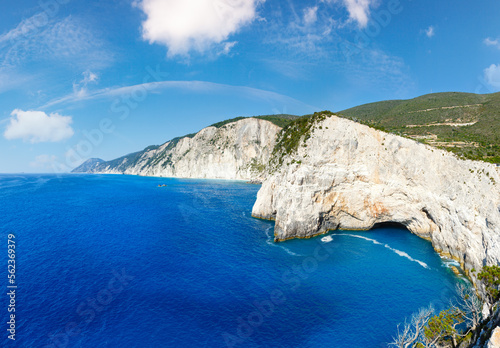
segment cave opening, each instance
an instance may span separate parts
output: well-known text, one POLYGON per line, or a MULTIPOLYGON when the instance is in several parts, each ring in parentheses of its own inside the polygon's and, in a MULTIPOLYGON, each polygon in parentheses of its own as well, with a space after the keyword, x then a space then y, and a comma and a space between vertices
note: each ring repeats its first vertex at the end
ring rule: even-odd
POLYGON ((382 222, 374 224, 374 226, 370 229, 373 230, 382 228, 386 228, 388 227, 404 229, 409 231, 406 225, 403 224, 399 222, 388 221, 386 222, 382 222))

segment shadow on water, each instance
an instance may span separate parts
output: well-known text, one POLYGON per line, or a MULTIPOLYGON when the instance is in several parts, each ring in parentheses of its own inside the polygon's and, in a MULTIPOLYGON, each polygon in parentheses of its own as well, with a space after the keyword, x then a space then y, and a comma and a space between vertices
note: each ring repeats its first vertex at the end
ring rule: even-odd
POLYGON ((376 223, 371 230, 381 229, 384 228, 388 228, 403 229, 408 230, 406 226, 404 224, 396 222, 382 222, 380 223, 376 223))

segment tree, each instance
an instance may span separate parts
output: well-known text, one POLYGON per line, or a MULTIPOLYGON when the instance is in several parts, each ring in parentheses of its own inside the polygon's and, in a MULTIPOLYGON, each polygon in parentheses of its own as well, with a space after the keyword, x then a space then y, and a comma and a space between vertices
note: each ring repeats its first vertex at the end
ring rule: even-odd
POLYGON ((431 318, 424 329, 425 341, 429 344, 428 347, 432 347, 435 345, 443 346, 445 347, 450 346, 454 348, 457 346, 457 339, 461 336, 457 329, 458 325, 464 322, 464 318, 462 312, 457 308, 450 308, 450 309, 441 311, 439 314, 431 318))
MULTIPOLYGON (((433 308, 431 307, 420 309, 419 312, 412 316, 409 324, 406 320, 402 330, 398 324, 398 334, 389 345, 400 348, 446 348, 450 347, 455 348, 460 343, 477 335, 477 330, 482 318, 482 314, 483 304, 476 294, 475 288, 460 283, 457 287, 457 297, 455 301, 450 303, 450 308, 442 311, 438 314, 433 316, 433 308)), ((484 266, 482 270, 477 277, 485 285, 487 296, 492 304, 500 298, 500 266, 484 266)))
POLYGON ((455 302, 451 304, 450 308, 442 311, 438 314, 433 316, 434 309, 431 307, 420 309, 419 312, 413 315, 409 323, 406 320, 402 330, 398 324, 398 334, 389 345, 401 348, 437 348, 456 347, 468 335, 476 329, 481 320, 482 312, 482 305, 473 288, 460 283, 457 287, 457 298, 455 302), (466 324, 468 330, 461 330, 461 324, 466 324))
POLYGON ((396 337, 393 337, 393 341, 388 345, 400 348, 407 348, 414 347, 422 337, 424 328, 428 322, 434 310, 432 306, 425 308, 421 308, 416 314, 412 315, 409 324, 406 320, 401 331, 399 324, 398 326, 398 333, 396 337))
POLYGON ((488 297, 489 302, 492 303, 496 302, 499 298, 500 292, 498 288, 500 284, 500 267, 495 265, 491 266, 483 266, 482 271, 477 275, 478 279, 482 281, 485 286, 488 297))
POLYGON ((465 322, 469 328, 469 331, 473 331, 476 329, 482 318, 482 312, 483 304, 476 294, 473 287, 469 287, 462 284, 458 284, 456 288, 458 296, 457 303, 455 306, 457 308, 462 312, 463 318, 465 322))

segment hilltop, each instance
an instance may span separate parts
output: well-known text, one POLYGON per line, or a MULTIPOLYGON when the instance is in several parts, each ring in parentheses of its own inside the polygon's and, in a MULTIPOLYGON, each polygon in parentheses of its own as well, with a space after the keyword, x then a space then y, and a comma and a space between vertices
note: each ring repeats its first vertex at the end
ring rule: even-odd
POLYGON ((408 137, 427 144, 450 151, 464 158, 495 163, 500 163, 500 93, 482 95, 467 93, 450 92, 430 94, 407 100, 394 100, 371 103, 340 111, 338 115, 380 130, 408 137))

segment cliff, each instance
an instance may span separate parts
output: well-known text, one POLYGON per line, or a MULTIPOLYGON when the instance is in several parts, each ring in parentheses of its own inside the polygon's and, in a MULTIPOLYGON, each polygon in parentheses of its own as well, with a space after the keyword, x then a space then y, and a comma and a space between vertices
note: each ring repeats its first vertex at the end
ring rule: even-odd
POLYGON ((292 238, 306 238, 332 230, 340 229, 353 230, 367 230, 380 223, 392 222, 401 224, 413 233, 431 241, 436 250, 459 261, 465 270, 479 269, 485 264, 498 264, 500 260, 500 174, 495 165, 482 162, 458 159, 455 155, 393 134, 388 134, 346 119, 328 115, 317 115, 298 127, 288 127, 279 134, 267 178, 260 189, 252 212, 255 217, 275 220, 275 240, 280 241, 292 238))
POLYGON ((99 165, 106 161, 103 160, 98 158, 90 158, 90 159, 86 161, 72 171, 74 173, 82 173, 93 172, 97 167, 98 169, 99 165))
POLYGON ((110 161, 90 164, 86 162, 81 166, 72 171, 74 172, 98 173, 107 174, 131 174, 135 175, 194 178, 229 179, 261 179, 261 174, 269 160, 273 149, 277 134, 282 128, 267 120, 255 118, 245 118, 229 123, 224 123, 217 127, 211 126, 203 129, 196 134, 174 139, 160 146, 151 146, 140 152, 135 153, 110 161))
POLYGON ((500 310, 498 302, 496 308, 490 317, 486 318, 480 325, 479 330, 479 335, 475 341, 465 346, 469 348, 500 348, 500 310))

